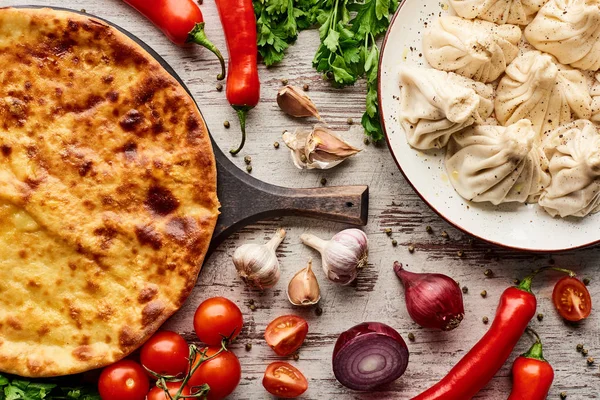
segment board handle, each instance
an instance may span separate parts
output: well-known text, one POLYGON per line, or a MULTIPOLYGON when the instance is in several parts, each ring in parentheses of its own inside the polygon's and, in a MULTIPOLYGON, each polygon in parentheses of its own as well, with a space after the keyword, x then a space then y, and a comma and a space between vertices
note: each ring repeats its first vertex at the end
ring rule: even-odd
POLYGON ((327 187, 300 189, 282 187, 266 183, 255 178, 235 166, 213 141, 213 145, 217 164, 217 194, 221 203, 220 214, 209 248, 209 254, 231 234, 246 225, 261 220, 284 216, 303 216, 362 226, 366 225, 368 217, 369 191, 368 186, 353 186, 327 187))

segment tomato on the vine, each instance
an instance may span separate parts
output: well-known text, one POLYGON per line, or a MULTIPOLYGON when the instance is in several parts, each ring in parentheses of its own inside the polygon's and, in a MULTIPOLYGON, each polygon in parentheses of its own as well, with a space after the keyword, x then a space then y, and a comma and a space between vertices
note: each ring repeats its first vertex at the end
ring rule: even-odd
POLYGON ((297 350, 303 344, 308 332, 308 323, 303 318, 293 315, 285 315, 277 318, 268 325, 265 332, 265 339, 268 345, 280 356, 288 356, 297 350))
POLYGON ((140 357, 142 365, 148 369, 158 374, 174 376, 185 374, 188 368, 189 346, 183 337, 176 333, 171 331, 159 331, 152 336, 142 347, 140 357))
MULTIPOLYGON (((201 386, 206 383, 210 387, 206 399, 209 400, 219 400, 223 399, 233 392, 238 385, 241 379, 241 366, 237 357, 231 351, 222 351, 212 359, 202 362, 193 374, 188 382, 189 387, 201 386)), ((208 347, 206 355, 210 357, 216 354, 222 348, 218 347, 208 347)), ((195 366, 199 361, 198 359, 195 366)))
MULTIPOLYGON (((156 386, 150 390, 147 396, 146 400, 170 400, 163 389, 156 386)), ((171 398, 174 398, 181 386, 181 382, 167 382, 166 386, 171 398)), ((189 386, 185 386, 181 391, 180 395, 186 396, 190 396, 191 394, 189 386)))
POLYGON ((130 360, 122 360, 114 364, 105 367, 101 373, 98 384, 98 390, 102 400, 144 400, 149 389, 149 379, 145 371, 141 365, 134 361, 130 360))
POLYGON ((573 277, 565 277, 558 281, 554 288, 552 297, 554 305, 561 316, 566 320, 575 322, 580 321, 586 318, 590 315, 592 307, 592 303, 590 294, 586 286, 579 280, 573 277))
POLYGON ((264 375, 262 383, 266 390, 273 395, 285 398, 293 398, 301 395, 308 389, 308 381, 298 369, 286 362, 272 362, 267 368, 264 375))
POLYGON ((206 300, 199 305, 194 316, 194 329, 199 339, 206 344, 210 346, 219 346, 224 338, 228 338, 232 341, 240 333, 243 323, 243 318, 240 309, 231 301, 223 297, 214 297, 206 300))

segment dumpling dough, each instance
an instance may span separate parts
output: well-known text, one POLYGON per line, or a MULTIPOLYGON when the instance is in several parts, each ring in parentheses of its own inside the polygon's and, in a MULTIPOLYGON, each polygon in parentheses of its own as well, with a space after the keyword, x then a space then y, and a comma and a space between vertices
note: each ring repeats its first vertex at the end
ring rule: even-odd
POLYGON ((593 85, 590 92, 592 98, 591 113, 592 111, 591 121, 598 123, 600 123, 600 72, 596 73, 593 85))
POLYGON ((422 149, 442 148, 446 145, 451 135, 477 122, 482 123, 493 112, 492 90, 489 86, 460 76, 456 74, 430 69, 406 66, 402 66, 399 73, 400 89, 400 121, 409 143, 413 148, 422 149))
POLYGON ((600 0, 550 0, 540 11, 525 31, 525 38, 537 49, 554 55, 561 63, 570 65, 576 68, 595 71, 600 68, 600 0))
POLYGON ((565 123, 573 121, 573 115, 577 118, 587 119, 591 118, 591 98, 586 78, 581 72, 557 63, 552 56, 536 51, 530 51, 516 58, 506 70, 506 74, 501 80, 498 86, 495 102, 496 117, 501 124, 505 126, 512 124, 521 119, 528 119, 532 121, 535 131, 540 133, 555 129, 565 123))
POLYGON ((446 170, 455 189, 463 198, 476 202, 488 201, 496 205, 507 202, 535 202, 544 188, 550 184, 550 175, 546 172, 547 161, 543 153, 535 144, 537 135, 529 120, 521 120, 507 127, 487 125, 474 126, 460 133, 453 135, 449 142, 446 154, 446 170))
POLYGON ((549 169, 553 180, 550 185, 540 198, 539 203, 551 215, 565 217, 570 216, 583 217, 600 209, 600 134, 594 124, 586 120, 577 120, 549 133, 542 143, 543 149, 549 161, 549 169))
POLYGON ((526 25, 531 21, 534 16, 547 0, 450 0, 450 4, 459 16, 470 19, 478 18, 500 24, 511 24, 526 25))
POLYGON ((490 22, 478 20, 473 21, 451 16, 444 16, 437 19, 423 36, 424 52, 425 57, 431 66, 440 70, 455 72, 460 75, 482 82, 490 82, 496 80, 505 70, 507 66, 518 54, 518 44, 522 36, 520 28, 514 25, 497 25, 490 22))

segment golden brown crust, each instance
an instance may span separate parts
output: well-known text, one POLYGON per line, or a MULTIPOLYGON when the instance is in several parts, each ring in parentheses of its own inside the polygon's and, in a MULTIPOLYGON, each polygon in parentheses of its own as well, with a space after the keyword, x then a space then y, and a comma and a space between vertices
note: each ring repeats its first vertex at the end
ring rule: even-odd
POLYGON ((205 123, 189 95, 153 58, 126 36, 97 19, 62 11, 0 8, 0 222, 0 371, 34 377, 70 374, 106 365, 129 354, 155 332, 162 323, 180 307, 192 289, 206 253, 218 215, 215 160, 205 123))

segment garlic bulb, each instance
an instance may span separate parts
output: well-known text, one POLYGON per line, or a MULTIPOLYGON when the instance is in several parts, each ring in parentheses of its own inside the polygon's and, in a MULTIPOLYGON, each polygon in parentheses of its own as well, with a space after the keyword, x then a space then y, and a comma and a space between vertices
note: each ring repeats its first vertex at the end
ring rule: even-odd
POLYGON ((297 272, 288 284, 288 290, 287 292, 289 301, 294 305, 299 306, 308 306, 316 304, 321 299, 319 285, 316 277, 312 269, 312 259, 310 259, 306 267, 297 272))
POLYGON ((264 245, 252 244, 245 244, 236 249, 233 256, 233 262, 237 270, 239 275, 245 283, 252 287, 263 289, 273 287, 279 279, 280 275, 280 269, 278 260, 275 251, 282 241, 286 234, 285 230, 280 228, 272 239, 264 245))
POLYGON ((297 130, 293 133, 286 131, 283 135, 283 140, 290 150, 293 161, 296 167, 300 169, 329 169, 339 164, 347 158, 360 152, 360 150, 343 141, 337 134, 323 126, 318 125, 311 131, 297 130))
POLYGON ((294 86, 287 85, 278 91, 277 98, 277 102, 281 110, 287 114, 294 117, 306 117, 313 116, 318 119, 321 120, 319 113, 315 105, 309 97, 294 86))
POLYGON ((322 266, 329 280, 344 285, 351 283, 356 277, 359 270, 367 264, 368 254, 368 240, 366 235, 363 231, 356 229, 346 229, 333 236, 332 240, 326 241, 321 239, 311 234, 303 234, 300 238, 303 243, 319 251, 322 257, 322 266))

